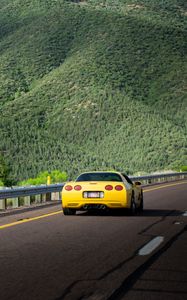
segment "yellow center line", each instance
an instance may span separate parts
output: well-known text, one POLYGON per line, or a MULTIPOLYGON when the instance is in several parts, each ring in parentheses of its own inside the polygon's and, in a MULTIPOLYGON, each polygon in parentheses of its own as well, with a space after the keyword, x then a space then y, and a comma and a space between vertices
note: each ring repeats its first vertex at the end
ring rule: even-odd
POLYGON ((144 194, 146 192, 148 192, 160 189, 164 188, 169 187, 180 185, 185 184, 187 183, 187 181, 185 181, 181 182, 175 183, 163 185, 158 187, 151 188, 147 190, 143 190, 144 194))
POLYGON ((29 222, 40 219, 55 215, 62 213, 62 209, 61 211, 58 211, 51 213, 46 214, 31 218, 27 219, 25 219, 18 221, 10 223, 4 225, 0 225, 0 229, 2 229, 13 226, 29 222))
MULTIPOLYGON (((0 225, 0 230, 6 228, 14 226, 25 223, 32 222, 32 221, 41 219, 52 216, 63 213, 61 209, 60 211, 58 211, 42 215, 35 217, 14 222, 2 225, 0 225)), ((151 188, 147 190, 142 191, 144 192, 148 192, 164 188, 178 185, 185 184, 187 183, 187 181, 183 181, 183 182, 176 183, 164 185, 157 187, 151 188)))

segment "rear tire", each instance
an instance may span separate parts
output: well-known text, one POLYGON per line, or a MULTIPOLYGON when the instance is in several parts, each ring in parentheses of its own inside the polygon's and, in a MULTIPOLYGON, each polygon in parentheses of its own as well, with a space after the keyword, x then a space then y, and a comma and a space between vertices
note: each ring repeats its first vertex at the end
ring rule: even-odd
POLYGON ((144 206, 143 193, 142 191, 140 196, 141 198, 140 197, 140 202, 139 209, 138 207, 139 212, 143 212, 144 206))
POLYGON ((75 215, 76 214, 76 210, 67 208, 63 208, 63 214, 66 215, 75 215))
POLYGON ((135 202, 134 195, 132 195, 131 202, 131 206, 129 211, 130 213, 130 215, 135 215, 137 211, 136 203, 135 202))

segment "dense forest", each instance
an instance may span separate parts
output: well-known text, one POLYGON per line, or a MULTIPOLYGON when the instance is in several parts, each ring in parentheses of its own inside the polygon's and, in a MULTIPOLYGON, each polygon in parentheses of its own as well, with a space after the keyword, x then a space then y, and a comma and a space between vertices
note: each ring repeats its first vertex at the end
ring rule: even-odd
POLYGON ((82 1, 54 0, 0 0, 0 151, 11 171, 11 175, 14 180, 24 180, 46 170, 50 171, 56 169, 66 172, 71 178, 86 170, 122 170, 131 174, 176 168, 187 163, 187 11, 186 0, 114 0, 87 0, 82 1))

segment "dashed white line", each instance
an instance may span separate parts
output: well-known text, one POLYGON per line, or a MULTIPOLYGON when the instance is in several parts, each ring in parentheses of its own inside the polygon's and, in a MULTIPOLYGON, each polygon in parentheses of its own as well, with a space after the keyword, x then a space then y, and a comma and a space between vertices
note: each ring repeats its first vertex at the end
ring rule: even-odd
POLYGON ((147 255, 148 255, 153 251, 164 241, 164 237, 162 236, 158 236, 156 237, 149 242, 143 247, 139 250, 138 254, 142 256, 147 255))

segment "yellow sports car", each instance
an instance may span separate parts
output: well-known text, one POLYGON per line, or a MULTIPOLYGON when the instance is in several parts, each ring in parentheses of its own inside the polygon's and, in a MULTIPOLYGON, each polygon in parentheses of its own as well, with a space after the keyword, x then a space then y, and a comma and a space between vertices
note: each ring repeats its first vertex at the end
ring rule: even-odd
POLYGON ((62 206, 64 215, 74 215, 77 210, 85 210, 98 209, 102 210, 111 209, 129 209, 131 214, 135 214, 137 210, 142 211, 143 209, 143 194, 140 182, 132 182, 128 176, 124 173, 112 172, 87 172, 81 174, 75 181, 71 182, 67 182, 64 186, 62 192, 62 206))

